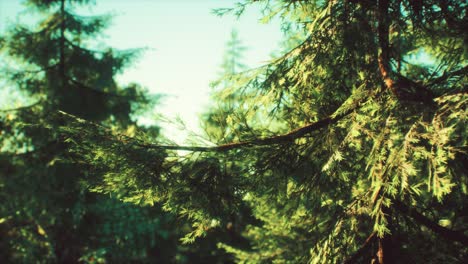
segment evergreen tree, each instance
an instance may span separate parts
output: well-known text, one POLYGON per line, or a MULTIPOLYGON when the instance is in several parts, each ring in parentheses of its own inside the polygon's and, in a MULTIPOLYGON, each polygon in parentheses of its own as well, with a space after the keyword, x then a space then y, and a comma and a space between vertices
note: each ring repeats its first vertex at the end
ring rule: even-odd
MULTIPOLYGON (((3 78, 36 103, 29 106, 2 112, 1 117, 0 191, 2 202, 0 206, 0 263, 101 263, 105 260, 113 263, 137 260, 150 262, 152 258, 167 262, 175 256, 176 244, 173 228, 169 226, 174 220, 155 206, 151 208, 124 204, 117 199, 91 193, 87 189, 96 173, 85 170, 87 164, 81 164, 65 151, 67 145, 57 132, 58 127, 68 122, 62 118, 51 118, 60 110, 88 120, 109 125, 116 130, 122 130, 131 135, 136 125, 131 115, 152 107, 156 98, 150 97, 143 88, 134 83, 124 87, 115 82, 114 76, 125 68, 137 54, 138 50, 119 51, 109 48, 98 50, 94 44, 109 20, 108 16, 88 17, 76 14, 75 6, 90 3, 85 0, 28 0, 31 12, 36 11, 43 19, 33 26, 15 25, 1 40, 2 56, 16 66, 5 69, 3 78)), ((158 127, 141 128, 155 137, 158 133, 158 127)))
POLYGON ((228 76, 233 75, 246 70, 246 65, 241 61, 244 57, 243 53, 244 53, 247 48, 243 46, 241 40, 240 40, 238 31, 232 28, 229 41, 226 44, 226 51, 224 55, 222 65, 221 64, 222 73, 221 71, 222 76, 228 76))
POLYGON ((266 18, 276 15, 281 17, 286 25, 303 25, 304 37, 301 43, 267 65, 244 73, 238 79, 234 88, 228 88, 220 99, 235 96, 238 112, 227 114, 226 119, 241 115, 248 122, 231 124, 242 127, 230 142, 213 146, 176 146, 154 141, 145 136, 129 137, 113 134, 110 130, 79 119, 61 128, 61 133, 75 142, 71 150, 76 158, 89 164, 89 170, 99 170, 105 175, 121 175, 119 179, 103 177, 98 189, 104 193, 119 193, 128 198, 163 203, 165 209, 193 220, 193 231, 184 238, 189 242, 227 226, 235 214, 239 214, 245 204, 251 209, 251 217, 243 235, 251 242, 246 246, 219 244, 241 263, 412 263, 465 263, 468 258, 467 214, 467 128, 466 124, 467 94, 467 4, 462 1, 348 0, 339 1, 255 0, 241 2, 236 8, 218 11, 241 14, 246 7, 255 2, 265 3, 266 18), (179 157, 174 150, 184 150, 193 153, 179 157), (421 60, 421 54, 426 54, 429 60, 421 60), (104 159, 100 153, 113 153, 104 159))
POLYGON ((205 132, 211 142, 215 142, 218 144, 231 142, 235 133, 232 133, 233 123, 239 120, 228 119, 225 117, 230 116, 235 112, 238 105, 237 103, 237 99, 233 94, 225 97, 221 100, 216 100, 221 96, 223 96, 224 90, 232 88, 236 86, 237 80, 240 76, 239 73, 246 70, 246 66, 242 61, 244 57, 244 53, 247 48, 242 43, 239 37, 237 30, 233 29, 230 34, 230 38, 226 44, 225 52, 220 69, 220 78, 216 81, 212 83, 212 97, 215 105, 210 109, 211 111, 203 116, 203 124, 205 132))

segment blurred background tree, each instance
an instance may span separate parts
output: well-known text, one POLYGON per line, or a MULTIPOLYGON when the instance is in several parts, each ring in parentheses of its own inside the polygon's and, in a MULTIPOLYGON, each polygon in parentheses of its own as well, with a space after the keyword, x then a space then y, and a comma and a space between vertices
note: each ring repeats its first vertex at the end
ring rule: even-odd
MULTIPOLYGON (((26 4, 32 17, 40 20, 26 25, 13 25, 0 40, 2 57, 6 65, 1 77, 31 104, 17 109, 2 110, 1 115, 0 193, 2 202, 0 206, 0 262, 5 263, 141 263, 198 262, 205 263, 207 257, 216 262, 211 253, 214 244, 206 243, 190 247, 180 245, 178 238, 186 223, 177 220, 175 216, 162 211, 158 205, 132 204, 122 202, 119 195, 108 196, 89 191, 100 171, 89 170, 88 164, 81 163, 72 154, 65 151, 70 143, 58 133, 58 127, 67 125, 68 121, 62 117, 57 117, 57 110, 106 126, 127 136, 134 136, 137 125, 135 117, 148 110, 152 110, 159 96, 151 95, 142 87, 134 83, 122 87, 115 80, 115 75, 122 72, 143 51, 139 49, 120 50, 104 47, 100 36, 110 20, 110 16, 86 16, 79 14, 79 7, 93 2, 85 0, 28 0, 26 4)), ((138 131, 153 139, 159 136, 159 128, 155 126, 138 126, 138 131)))
POLYGON ((243 62, 244 54, 247 49, 242 43, 237 30, 232 28, 230 38, 226 44, 225 51, 220 69, 220 78, 212 83, 212 101, 213 105, 210 108, 210 112, 206 113, 202 118, 202 124, 205 133, 211 142, 215 142, 218 144, 232 142, 234 134, 231 130, 233 120, 228 120, 226 117, 233 113, 238 105, 238 98, 231 95, 221 100, 217 100, 222 96, 223 91, 232 87, 236 84, 238 76, 241 72, 247 69, 246 65, 243 62))

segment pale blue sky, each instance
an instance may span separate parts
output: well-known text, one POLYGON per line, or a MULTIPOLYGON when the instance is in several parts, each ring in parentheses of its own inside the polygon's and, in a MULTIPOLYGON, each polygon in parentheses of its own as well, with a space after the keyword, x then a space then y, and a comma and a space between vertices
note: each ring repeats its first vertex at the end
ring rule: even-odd
MULTIPOLYGON (((217 78, 226 43, 233 28, 237 29, 242 42, 248 49, 245 54, 245 63, 252 68, 265 63, 270 59, 270 53, 277 48, 282 35, 278 21, 266 25, 259 22, 261 15, 259 6, 251 8, 238 20, 232 16, 217 17, 211 13, 212 8, 232 7, 236 1, 227 0, 97 0, 95 6, 87 7, 80 11, 81 14, 98 14, 111 13, 115 15, 111 25, 105 33, 105 44, 120 49, 143 47, 149 48, 135 65, 127 70, 119 79, 122 83, 137 82, 148 88, 151 92, 167 94, 167 98, 157 107, 156 111, 171 118, 178 114, 185 121, 190 129, 198 130, 198 115, 208 103, 210 90, 209 83, 217 78)), ((24 9, 20 0, 0 0, 0 31, 3 31, 6 21, 14 22, 18 13, 24 9)), ((174 137, 175 132, 170 128, 166 128, 166 134, 180 142, 180 136, 174 137)), ((28 15, 22 15, 19 21, 24 21, 28 15)))

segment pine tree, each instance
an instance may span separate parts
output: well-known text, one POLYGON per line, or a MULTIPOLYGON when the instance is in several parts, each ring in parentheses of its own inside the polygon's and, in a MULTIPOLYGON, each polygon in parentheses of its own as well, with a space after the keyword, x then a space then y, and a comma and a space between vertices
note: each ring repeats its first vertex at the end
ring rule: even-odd
POLYGON ((349 0, 329 1, 244 1, 235 8, 218 11, 240 14, 252 3, 265 3, 266 18, 278 15, 287 26, 300 24, 305 36, 301 43, 262 67, 245 72, 236 82, 236 87, 226 89, 223 98, 235 96, 238 112, 227 114, 226 119, 242 117, 246 122, 231 124, 233 131, 241 131, 229 142, 213 146, 175 146, 153 141, 143 136, 134 138, 115 135, 110 130, 80 119, 62 129, 62 133, 77 143, 71 150, 94 170, 98 169, 107 175, 119 173, 122 177, 120 181, 107 177, 98 185, 103 193, 127 192, 129 199, 141 198, 148 202, 164 203, 164 210, 172 211, 193 221, 193 231, 186 236, 186 241, 193 241, 228 225, 234 213, 239 215, 244 205, 248 205, 252 215, 244 234, 250 243, 246 246, 223 244, 218 245, 235 256, 239 263, 463 263, 468 259, 466 231, 467 185, 466 83, 467 79, 467 4, 462 1, 349 0), (96 159, 101 152, 115 154, 105 159, 96 159), (179 157, 173 150, 184 150, 192 153, 179 157), (421 54, 425 54, 429 59, 423 60, 421 54))
POLYGON ((211 142, 215 142, 218 144, 230 142, 235 138, 231 138, 236 134, 231 131, 233 123, 239 120, 227 119, 226 116, 232 116, 238 106, 236 97, 232 95, 223 98, 223 101, 215 99, 223 95, 224 91, 231 88, 236 87, 237 82, 240 73, 246 69, 246 65, 243 63, 244 53, 247 49, 240 40, 238 31, 234 29, 230 33, 230 38, 226 44, 225 51, 220 69, 220 75, 219 79, 212 83, 212 97, 215 104, 210 110, 212 110, 203 116, 203 124, 205 133, 211 142))
MULTIPOLYGON (((175 256, 176 244, 171 225, 174 219, 155 207, 151 208, 124 204, 119 200, 91 193, 87 190, 96 174, 85 170, 86 164, 81 164, 65 151, 67 145, 58 133, 58 127, 68 122, 63 118, 53 118, 59 110, 125 131, 130 135, 136 124, 130 115, 152 107, 154 100, 143 88, 136 84, 131 84, 125 87, 118 85, 113 77, 125 68, 140 50, 119 51, 109 48, 99 49, 93 44, 109 21, 109 16, 86 17, 76 14, 75 6, 90 3, 84 0, 29 0, 30 12, 38 11, 43 18, 35 26, 15 25, 1 39, 2 55, 16 66, 5 69, 4 78, 32 101, 37 101, 29 106, 1 112, 1 131, 2 151, 0 155, 0 191, 3 203, 0 207, 0 262, 11 263, 101 263, 105 260, 112 262, 124 262, 141 259, 149 261, 153 258, 168 262, 175 256)), ((141 128, 154 136, 158 134, 158 127, 141 128)))
POLYGON ((244 251, 228 246, 224 247, 237 256, 240 262, 345 263, 409 263, 463 262, 467 257, 466 223, 462 212, 466 206, 466 159, 466 33, 462 29, 466 22, 466 4, 454 1, 449 3, 381 0, 377 1, 336 1, 312 2, 279 1, 269 7, 291 22, 304 25, 305 38, 302 43, 254 75, 241 89, 252 108, 266 102, 265 111, 270 111, 272 118, 286 124, 287 130, 282 135, 247 141, 236 146, 268 145, 255 153, 253 165, 256 172, 246 199, 250 202, 256 218, 262 221, 261 225, 248 228, 246 234, 252 243, 252 251, 244 251), (426 62, 411 58, 420 52, 427 52, 432 61, 426 62))
POLYGON ((238 31, 232 28, 229 41, 226 44, 226 51, 224 55, 223 60, 221 67, 222 70, 221 75, 226 76, 234 75, 245 70, 246 70, 246 65, 241 61, 244 57, 244 53, 247 48, 243 46, 241 40, 240 40, 238 31))

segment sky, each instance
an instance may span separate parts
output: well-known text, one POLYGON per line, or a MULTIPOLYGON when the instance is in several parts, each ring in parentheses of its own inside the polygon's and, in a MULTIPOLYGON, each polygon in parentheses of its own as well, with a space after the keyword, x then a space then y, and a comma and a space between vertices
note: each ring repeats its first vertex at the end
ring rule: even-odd
MULTIPOLYGON (((217 79, 225 48, 232 29, 236 29, 243 45, 248 48, 244 55, 244 63, 250 67, 256 67, 266 63, 270 58, 271 52, 277 49, 282 36, 278 20, 268 24, 260 23, 261 16, 260 6, 250 8, 238 19, 230 15, 220 17, 211 13, 213 8, 232 7, 237 1, 227 0, 97 0, 95 5, 79 9, 79 13, 85 15, 96 15, 109 13, 115 15, 110 26, 104 33, 103 38, 106 45, 119 49, 147 48, 139 60, 118 77, 120 83, 136 82, 146 87, 153 93, 166 95, 156 108, 155 113, 164 115, 171 121, 178 115, 186 124, 188 129, 200 133, 198 115, 204 111, 209 104, 210 82, 217 79)), ((19 21, 25 21, 31 16, 23 12, 24 8, 21 0, 0 0, 0 32, 4 31, 7 25, 19 21)), ((161 123, 165 135, 179 143, 183 143, 186 134, 174 130, 174 126, 161 123)))

